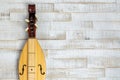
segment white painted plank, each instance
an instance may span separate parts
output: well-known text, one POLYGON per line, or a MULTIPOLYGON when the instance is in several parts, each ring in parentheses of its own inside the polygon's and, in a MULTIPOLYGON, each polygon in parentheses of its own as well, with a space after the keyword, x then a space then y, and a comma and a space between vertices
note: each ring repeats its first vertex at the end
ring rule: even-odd
POLYGON ((72 21, 120 21, 120 14, 118 13, 72 13, 72 21))
POLYGON ((114 57, 112 58, 117 57, 119 57, 120 55, 120 50, 118 49, 119 50, 111 49, 68 49, 66 50, 48 50, 48 58, 58 58, 56 59, 61 58, 59 59, 64 58, 81 58, 96 57, 96 58, 99 57, 112 57, 110 58, 114 57))
POLYGON ((28 3, 26 4, 30 3, 28 4, 32 3, 30 4, 35 3, 33 4, 42 3, 53 3, 61 1, 62 0, 48 0, 50 1, 44 0, 16 0, 18 1, 14 0, 10 1, 11 0, 1 0, 1 2, 6 3, 4 2, 11 3, 28 3))
MULTIPOLYGON (((17 49, 17 41, 13 40, 13 41, 8 42, 10 41, 1 41, 0 43, 1 49, 17 49)), ((22 45, 22 47, 23 47, 23 46, 22 45)))
MULTIPOLYGON (((37 16, 39 17, 37 17, 40 22, 43 21, 70 21, 71 19, 71 15, 68 13, 37 13, 37 16)), ((26 17, 27 18, 28 17, 26 13, 17 13, 11 12, 10 15, 10 20, 13 21, 24 21, 26 17)))
POLYGON ((94 78, 66 78, 68 77, 62 78, 55 78, 51 76, 52 77, 47 77, 47 80, 97 80, 94 78))
POLYGON ((97 3, 95 2, 102 3, 115 3, 117 1, 115 0, 73 0, 75 1, 71 0, 48 0, 50 1, 46 0, 39 0, 41 1, 37 0, 16 0, 18 1, 14 0, 10 1, 12 0, 1 0, 1 2, 5 3, 6 2, 11 3, 15 2, 13 3, 57 3, 61 2, 61 3, 66 2, 70 3, 68 2, 74 3, 78 3, 82 2, 87 3, 95 3, 93 2, 97 3))
POLYGON ((16 79, 17 78, 16 73, 17 75, 17 65, 18 61, 17 63, 19 54, 15 54, 19 52, 18 51, 14 51, 10 50, 6 51, 7 50, 0 50, 0 65, 1 63, 0 68, 0 79, 3 78, 1 79, 8 78, 10 79, 15 78, 16 79))
MULTIPOLYGON (((37 4, 36 7, 38 13, 41 12, 53 12, 54 10, 54 4, 49 4, 51 3, 47 4, 42 4, 44 3, 40 4, 37 4)), ((39 0, 39 2, 40 2, 40 1, 39 0)))
MULTIPOLYGON (((66 39, 69 40, 111 40, 109 39, 113 40, 120 39, 120 34, 119 36, 120 32, 120 31, 115 31, 109 30, 111 31, 107 30, 78 30, 80 31, 76 30, 78 31, 67 31, 66 34, 66 39)), ((116 30, 117 30, 117 29, 116 28, 116 30)))
POLYGON ((15 71, 17 66, 18 60, 17 62, 20 51, 4 50, 0 50, 0 62, 1 66, 0 64, 0 70, 4 72, 5 71, 9 70, 10 69, 15 69, 15 71))
POLYGON ((66 31, 71 30, 69 31, 74 30, 89 30, 93 28, 93 26, 92 22, 88 21, 82 22, 84 21, 79 21, 79 20, 75 22, 74 21, 72 22, 52 22, 51 25, 51 30, 62 30, 66 31))
POLYGON ((89 68, 116 68, 120 67, 119 61, 120 63, 120 57, 119 56, 117 57, 113 57, 109 56, 107 57, 88 57, 88 64, 87 64, 89 68))
POLYGON ((10 18, 10 14, 8 13, 0 13, 0 20, 9 20, 10 18))
POLYGON ((116 0, 117 4, 120 4, 120 0, 116 0))
POLYGON ((119 21, 115 22, 116 21, 111 22, 107 21, 109 22, 93 22, 93 29, 98 30, 120 30, 120 22, 119 21))
POLYGON ((4 79, 18 79, 18 76, 16 74, 18 73, 15 71, 11 71, 13 72, 9 72, 5 73, 6 72, 0 73, 0 80, 1 78, 4 79))
POLYGON ((101 49, 106 48, 119 48, 120 47, 119 42, 119 40, 75 40, 68 42, 67 40, 66 44, 66 48, 69 49, 73 49, 86 48, 103 48, 101 49))
POLYGON ((120 80, 120 78, 99 78, 96 80, 120 80))
POLYGON ((66 38, 66 33, 63 31, 41 31, 39 30, 41 29, 37 30, 36 35, 37 39, 42 40, 65 40, 66 38))
POLYGON ((22 9, 20 8, 27 10, 27 5, 25 4, 21 4, 9 3, 5 2, 7 3, 2 3, 1 1, 0 5, 2 5, 0 8, 0 12, 10 13, 10 9, 22 9))
POLYGON ((49 72, 47 73, 48 75, 46 76, 50 77, 48 76, 53 76, 54 74, 54 77, 61 77, 59 78, 63 77, 74 78, 74 77, 79 78, 95 78, 104 77, 104 69, 52 69, 47 71, 49 72), (54 70, 54 71, 53 72, 53 70, 54 70))
POLYGON ((75 68, 84 68, 88 66, 86 66, 87 64, 87 60, 84 58, 66 58, 62 59, 64 58, 58 59, 53 59, 55 58, 51 59, 47 58, 49 59, 46 59, 46 62, 47 66, 46 66, 49 70, 51 67, 51 69, 55 68, 53 69, 58 68, 66 68, 66 69, 70 68, 74 69, 75 68))
POLYGON ((25 22, 17 21, 13 21, 15 22, 8 20, 0 20, 0 28, 1 32, 3 29, 3 31, 8 30, 16 30, 14 29, 19 28, 23 27, 23 28, 27 26, 26 22, 24 21, 25 22), (7 30, 6 28, 7 26, 7 30))
POLYGON ((3 80, 20 80, 18 79, 0 79, 3 80))
POLYGON ((118 8, 116 4, 77 4, 69 3, 71 4, 66 4, 60 3, 62 4, 55 4, 54 6, 54 10, 60 12, 90 12, 88 13, 95 12, 93 13, 102 12, 113 12, 117 11, 117 7, 118 8))
MULTIPOLYGON (((22 38, 24 37, 20 38, 20 32, 16 31, 19 33, 17 33, 14 31, 0 31, 0 40, 11 40, 24 39, 22 38), (14 36, 13 37, 13 35, 14 35, 14 36)), ((25 36, 25 35, 24 34, 24 36, 25 36)))
POLYGON ((50 40, 47 41, 47 42, 43 40, 40 40, 39 43, 40 43, 42 48, 45 49, 65 49, 66 47, 66 41, 64 40, 54 40, 54 42, 53 42, 50 40), (44 45, 44 46, 43 47, 43 45, 44 45))
POLYGON ((120 68, 107 68, 105 73, 106 77, 113 77, 117 78, 118 77, 119 79, 120 75, 120 68))
POLYGON ((64 0, 64 2, 73 3, 81 3, 79 2, 88 3, 115 3, 117 1, 113 0, 64 0))

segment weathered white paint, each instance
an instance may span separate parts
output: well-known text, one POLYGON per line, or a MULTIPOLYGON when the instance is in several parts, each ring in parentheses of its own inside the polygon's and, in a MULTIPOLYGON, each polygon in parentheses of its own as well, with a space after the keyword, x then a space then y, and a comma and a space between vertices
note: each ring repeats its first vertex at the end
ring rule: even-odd
POLYGON ((120 68, 107 68, 105 73, 106 75, 106 77, 118 77, 119 79, 120 75, 120 68))
POLYGON ((60 58, 56 59, 52 58, 54 59, 47 59, 47 66, 48 70, 50 68, 67 68, 65 69, 70 68, 83 68, 87 67, 86 64, 87 66, 87 62, 86 58, 64 58, 58 59, 60 58))
POLYGON ((91 21, 87 21, 83 22, 85 21, 78 21, 80 20, 76 21, 64 22, 51 22, 51 30, 59 30, 70 31, 68 30, 72 31, 76 30, 74 31, 79 30, 87 30, 85 29, 89 30, 93 28, 93 25, 91 21))
POLYGON ((71 31, 67 31, 66 34, 66 39, 69 40, 119 40, 120 38, 120 34, 119 36, 120 32, 118 29, 117 31, 117 27, 115 31, 105 30, 85 30, 71 31))
POLYGON ((9 2, 7 3, 11 2, 12 4, 12 2, 21 3, 56 3, 61 2, 61 3, 65 2, 69 3, 70 1, 71 3, 78 2, 76 3, 80 2, 89 3, 95 3, 93 2, 97 3, 95 2, 102 3, 113 3, 117 1, 115 0, 73 0, 75 1, 71 0, 48 0, 50 1, 44 0, 39 0, 41 1, 37 0, 33 1, 35 0, 16 0, 18 1, 14 0, 10 1, 11 0, 0 0, 3 2, 9 2))
POLYGON ((81 69, 52 69, 48 71, 49 76, 48 74, 47 76, 49 77, 50 75, 52 78, 53 74, 55 77, 59 77, 62 78, 60 77, 72 78, 76 77, 77 78, 87 78, 87 77, 91 78, 95 78, 104 77, 104 69, 83 69, 85 68, 81 69), (52 71, 54 70, 54 72, 52 71))
POLYGON ((99 78, 96 80, 120 80, 120 78, 99 78))
POLYGON ((61 58, 59 59, 64 58, 64 59, 67 58, 88 58, 93 57, 93 58, 97 57, 95 58, 102 57, 110 57, 113 58, 111 57, 115 58, 119 56, 120 56, 119 52, 120 54, 120 50, 118 49, 113 50, 115 49, 111 50, 113 49, 68 49, 66 50, 48 50, 48 58, 61 58))
MULTIPOLYGON (((119 32, 120 28, 120 21, 108 21, 102 22, 104 21, 100 22, 95 22, 97 21, 93 22, 93 29, 96 30, 106 30, 113 31, 118 30, 119 32)), ((119 35, 119 34, 118 33, 118 35, 119 35)))
POLYGON ((91 68, 119 68, 120 66, 120 62, 119 64, 120 60, 120 57, 117 57, 109 56, 107 57, 88 57, 88 67, 91 68))
POLYGON ((72 13, 72 21, 78 21, 76 20, 83 21, 120 21, 120 13, 72 13))
POLYGON ((87 12, 91 13, 92 12, 96 13, 97 12, 110 12, 117 11, 117 8, 120 8, 116 6, 118 5, 114 4, 71 4, 73 3, 69 4, 65 4, 61 3, 63 4, 56 4, 54 5, 55 9, 55 11, 64 12, 87 12))

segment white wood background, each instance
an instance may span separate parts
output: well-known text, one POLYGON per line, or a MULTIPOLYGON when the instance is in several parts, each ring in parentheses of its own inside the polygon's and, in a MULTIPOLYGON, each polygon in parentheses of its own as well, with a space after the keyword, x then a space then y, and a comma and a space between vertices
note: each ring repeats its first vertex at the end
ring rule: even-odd
POLYGON ((27 39, 27 32, 25 32, 25 27, 26 29, 27 25, 24 21, 25 18, 27 18, 27 4, 30 3, 35 3, 37 7, 38 25, 37 34, 37 38, 38 38, 42 48, 43 48, 45 54, 47 66, 47 76, 46 80, 120 80, 120 0, 0 0, 0 80, 18 80, 17 68, 19 56, 23 46, 27 39))

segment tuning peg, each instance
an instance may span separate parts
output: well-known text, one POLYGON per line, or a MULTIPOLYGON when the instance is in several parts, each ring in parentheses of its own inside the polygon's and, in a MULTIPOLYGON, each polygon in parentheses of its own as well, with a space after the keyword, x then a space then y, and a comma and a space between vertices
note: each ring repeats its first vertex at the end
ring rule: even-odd
POLYGON ((35 24, 36 28, 38 28, 38 26, 39 25, 35 24))
POLYGON ((27 19, 24 20, 28 23, 30 21, 27 19))
POLYGON ((28 31, 29 28, 28 27, 24 30, 27 31, 28 31))

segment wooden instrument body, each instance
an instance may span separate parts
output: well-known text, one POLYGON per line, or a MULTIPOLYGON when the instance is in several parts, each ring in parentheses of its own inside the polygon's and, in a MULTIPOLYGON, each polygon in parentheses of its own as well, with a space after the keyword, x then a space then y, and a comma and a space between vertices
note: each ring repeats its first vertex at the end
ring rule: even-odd
POLYGON ((35 38, 29 38, 24 47, 19 60, 19 67, 18 65, 19 69, 19 76, 20 80, 45 80, 46 68, 45 60, 44 55, 42 49, 39 44, 38 40, 35 38))

